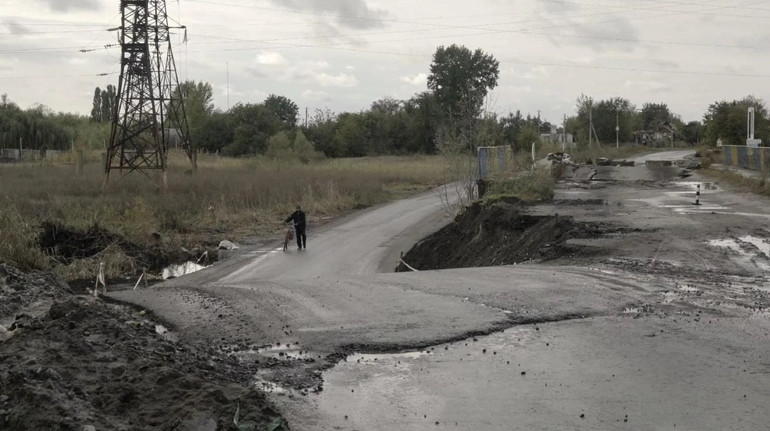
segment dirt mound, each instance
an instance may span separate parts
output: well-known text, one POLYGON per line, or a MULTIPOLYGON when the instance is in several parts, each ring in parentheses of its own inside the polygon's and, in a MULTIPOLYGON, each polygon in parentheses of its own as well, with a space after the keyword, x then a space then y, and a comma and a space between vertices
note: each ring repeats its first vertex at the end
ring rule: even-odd
POLYGON ((200 429, 236 430, 289 429, 261 392, 248 384, 256 370, 247 368, 236 359, 218 352, 212 347, 179 344, 161 335, 158 327, 140 312, 87 297, 74 297, 56 303, 40 318, 20 318, 14 324, 14 336, 0 344, 0 430, 79 430, 94 427, 98 430, 173 430, 200 429))
POLYGON ((26 274, 12 267, 0 262, 0 322, 9 319, 13 319, 17 313, 30 306, 41 301, 57 299, 68 296, 71 292, 68 286, 53 274, 41 272, 26 274))
MULTIPOLYGON (((420 242, 403 257, 404 261, 414 268, 422 270, 503 265, 512 264, 530 260, 546 260, 585 251, 577 247, 565 245, 565 241, 572 238, 594 238, 605 232, 607 228, 596 224, 575 222, 571 217, 557 216, 541 216, 525 214, 527 206, 515 200, 506 199, 482 203, 478 202, 471 205, 450 224, 420 242)), ((400 264, 395 271, 409 271, 404 265, 400 264)))

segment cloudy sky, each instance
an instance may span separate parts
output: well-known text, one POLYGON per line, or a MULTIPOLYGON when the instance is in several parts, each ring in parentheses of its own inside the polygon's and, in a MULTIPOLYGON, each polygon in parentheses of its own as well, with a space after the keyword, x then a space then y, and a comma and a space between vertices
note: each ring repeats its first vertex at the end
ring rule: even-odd
MULTIPOLYGON (((517 110, 557 122, 575 112, 575 101, 581 93, 600 99, 623 96, 639 106, 646 102, 664 102, 685 121, 700 119, 710 103, 753 95, 770 102, 770 5, 765 1, 731 0, 465 0, 166 0, 171 22, 187 26, 187 44, 180 30, 174 30, 174 49, 180 79, 209 82, 214 86, 216 107, 224 109, 237 103, 259 102, 272 93, 291 98, 303 109, 327 108, 335 112, 360 111, 385 96, 404 100, 426 89, 426 78, 435 48, 455 43, 484 50, 500 60, 499 86, 493 91, 487 107, 502 114, 517 110)), ((120 0, 3 0, 0 18, 0 91, 25 109, 39 102, 56 111, 88 113, 94 88, 118 83, 120 51, 116 32, 106 31, 120 25, 120 0)))

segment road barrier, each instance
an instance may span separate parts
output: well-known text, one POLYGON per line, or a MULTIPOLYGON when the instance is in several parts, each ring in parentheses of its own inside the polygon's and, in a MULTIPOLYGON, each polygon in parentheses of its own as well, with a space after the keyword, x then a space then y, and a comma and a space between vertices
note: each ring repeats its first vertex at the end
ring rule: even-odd
POLYGON ((701 184, 698 184, 697 187, 696 195, 696 199, 694 205, 698 206, 702 205, 700 203, 701 187, 701 184))
POLYGON ((727 145, 722 147, 724 155, 724 164, 728 166, 739 166, 743 168, 748 169, 763 171, 770 166, 770 148, 764 147, 755 148, 744 146, 737 146, 727 145))

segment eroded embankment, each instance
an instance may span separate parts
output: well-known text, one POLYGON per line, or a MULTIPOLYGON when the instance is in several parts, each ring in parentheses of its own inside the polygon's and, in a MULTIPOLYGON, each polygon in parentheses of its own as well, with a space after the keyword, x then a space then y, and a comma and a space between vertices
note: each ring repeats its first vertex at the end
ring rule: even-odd
MULTIPOLYGON (((603 223, 578 222, 569 216, 549 215, 532 215, 527 213, 527 204, 513 198, 502 198, 492 201, 481 201, 473 203, 451 223, 432 235, 422 240, 403 256, 403 260, 415 269, 423 270, 508 265, 532 260, 543 261, 580 254, 597 253, 594 249, 567 244, 568 239, 585 238, 595 238, 610 232, 617 232, 619 228, 603 223)), ((395 271, 408 271, 407 267, 401 263, 395 271)))

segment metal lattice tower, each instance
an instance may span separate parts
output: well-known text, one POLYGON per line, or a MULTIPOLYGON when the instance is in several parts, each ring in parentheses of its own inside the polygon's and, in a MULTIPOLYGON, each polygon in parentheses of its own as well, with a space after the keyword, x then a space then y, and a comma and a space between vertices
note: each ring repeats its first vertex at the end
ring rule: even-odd
POLYGON ((178 89, 179 83, 171 44, 165 0, 120 0, 122 22, 120 27, 121 69, 105 166, 105 186, 109 179, 110 171, 118 169, 124 176, 138 170, 148 176, 150 170, 160 171, 162 186, 166 188, 167 152, 171 135, 176 135, 195 168, 195 156, 189 140, 189 132, 183 100, 178 89))

